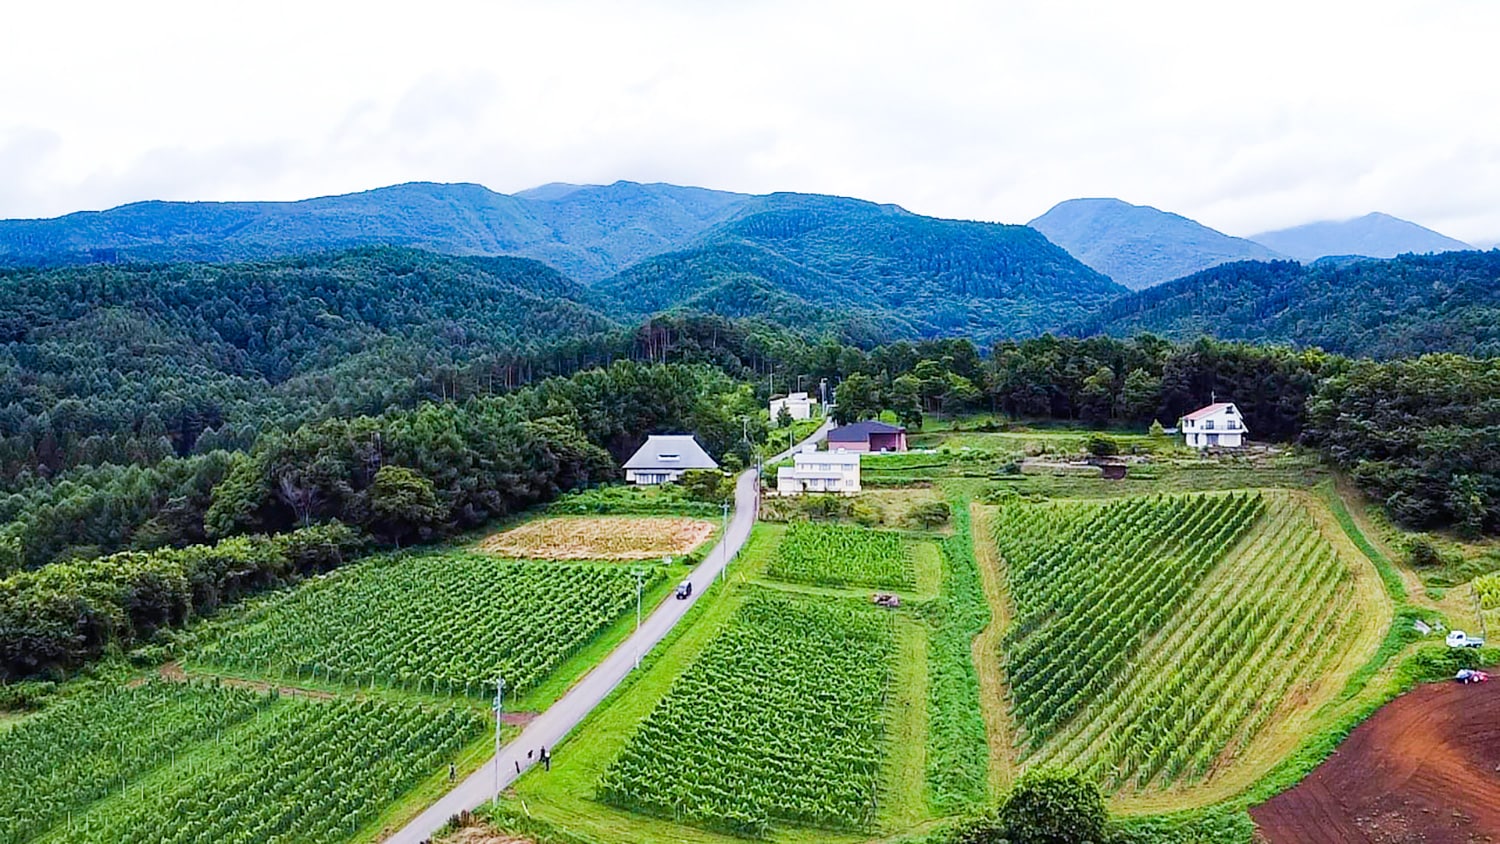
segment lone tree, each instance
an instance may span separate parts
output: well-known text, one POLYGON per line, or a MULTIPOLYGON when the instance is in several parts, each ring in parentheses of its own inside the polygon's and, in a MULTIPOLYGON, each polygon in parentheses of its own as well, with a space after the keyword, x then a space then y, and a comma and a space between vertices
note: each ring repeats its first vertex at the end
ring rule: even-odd
POLYGON ((1020 778, 1009 795, 999 807, 996 819, 1005 839, 1014 844, 1093 844, 1104 840, 1108 817, 1103 798, 1095 784, 1077 773, 1055 768, 1041 768, 1027 771, 1020 778))

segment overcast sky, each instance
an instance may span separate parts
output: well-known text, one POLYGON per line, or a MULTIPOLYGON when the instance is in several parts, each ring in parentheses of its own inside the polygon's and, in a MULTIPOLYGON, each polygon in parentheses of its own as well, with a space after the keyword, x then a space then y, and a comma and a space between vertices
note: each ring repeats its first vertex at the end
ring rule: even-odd
POLYGON ((1179 212, 1235 235, 1382 210, 1486 246, 1500 238, 1500 118, 1494 38, 1500 33, 1500 2, 1044 2, 547 2, 245 2, 7 2, 5 46, 0 52, 0 216, 46 216, 146 199, 296 199, 415 180, 473 181, 507 193, 546 182, 663 181, 750 192, 789 190, 852 195, 948 217, 1023 223, 1071 196, 1111 196, 1179 212))

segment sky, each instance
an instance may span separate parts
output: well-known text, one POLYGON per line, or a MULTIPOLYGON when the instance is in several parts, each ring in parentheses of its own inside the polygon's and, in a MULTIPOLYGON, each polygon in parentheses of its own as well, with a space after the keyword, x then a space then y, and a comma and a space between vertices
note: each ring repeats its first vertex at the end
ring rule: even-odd
POLYGON ((1214 3, 1196 2, 636 2, 256 2, 50 2, 6 4, 7 45, 0 53, 0 217, 43 217, 143 200, 283 200, 356 191, 407 181, 476 182, 506 193, 549 182, 659 181, 754 193, 787 190, 856 196, 935 216, 1021 223, 1074 196, 1111 196, 1174 211, 1235 235, 1382 210, 1485 247, 1500 239, 1500 108, 1495 107, 1494 35, 1500 31, 1500 4, 1492 0, 1214 3))

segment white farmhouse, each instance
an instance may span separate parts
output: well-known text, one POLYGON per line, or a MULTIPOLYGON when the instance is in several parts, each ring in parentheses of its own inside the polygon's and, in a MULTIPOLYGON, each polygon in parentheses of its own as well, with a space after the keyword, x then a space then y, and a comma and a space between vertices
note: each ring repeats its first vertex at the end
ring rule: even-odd
POLYGON ((1185 435, 1187 445, 1200 449, 1213 447, 1224 448, 1240 448, 1243 444, 1243 437, 1248 434, 1241 414, 1232 402, 1217 402, 1184 416, 1180 423, 1181 432, 1185 435))
POLYGON ((859 453, 839 449, 835 451, 819 451, 811 444, 793 454, 793 466, 779 468, 777 475, 777 492, 781 495, 799 495, 805 493, 823 493, 854 494, 861 491, 859 453))
POLYGON ((770 422, 774 425, 780 417, 781 410, 785 408, 794 420, 808 420, 811 416, 812 403, 807 392, 794 392, 782 398, 772 398, 769 403, 769 414, 770 422))
POLYGON ((651 435, 641 447, 624 465, 627 482, 638 485, 652 485, 678 481, 687 470, 702 469, 718 469, 718 465, 702 448, 692 434, 678 435, 651 435))

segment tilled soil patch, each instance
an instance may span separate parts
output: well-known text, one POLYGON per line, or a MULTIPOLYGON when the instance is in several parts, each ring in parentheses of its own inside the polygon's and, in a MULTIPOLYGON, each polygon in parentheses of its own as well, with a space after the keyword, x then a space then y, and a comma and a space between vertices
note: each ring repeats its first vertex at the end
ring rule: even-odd
POLYGON ((1500 841, 1500 682, 1467 686, 1451 682, 1420 687, 1388 704, 1353 731, 1335 753, 1299 785, 1250 811, 1263 839, 1274 843, 1327 844, 1473 844, 1500 841))

